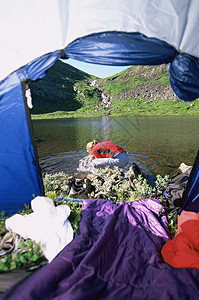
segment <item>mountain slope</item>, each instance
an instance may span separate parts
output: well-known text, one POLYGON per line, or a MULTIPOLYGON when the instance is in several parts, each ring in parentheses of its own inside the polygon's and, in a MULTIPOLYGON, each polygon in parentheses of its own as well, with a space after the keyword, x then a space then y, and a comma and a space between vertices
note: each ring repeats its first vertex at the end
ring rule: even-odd
POLYGON ((58 60, 48 71, 46 76, 42 79, 31 83, 30 85, 33 102, 33 108, 31 111, 32 114, 37 113, 47 113, 58 110, 71 111, 78 109, 83 105, 74 99, 76 94, 73 88, 77 81, 84 81, 89 80, 91 76, 88 74, 58 60))
MULTIPOLYGON (((106 114, 111 115, 139 115, 162 114, 199 114, 199 99, 190 103, 186 103, 178 99, 171 88, 169 81, 168 70, 168 65, 152 66, 133 66, 113 76, 103 79, 92 76, 73 67, 65 63, 58 61, 48 72, 45 78, 36 82, 31 83, 31 87, 34 109, 30 112, 33 114, 41 114, 59 111, 62 111, 61 117, 76 116, 98 116, 106 114)), ((56 113, 52 115, 54 117, 56 113)))
MULTIPOLYGON (((165 114, 199 114, 199 100, 189 103, 187 103, 177 98, 172 89, 169 82, 168 67, 167 65, 161 65, 159 66, 133 66, 111 77, 103 79, 96 79, 86 85, 81 82, 77 82, 75 85, 80 94, 84 94, 84 98, 87 99, 84 92, 90 89, 90 94, 92 89, 98 92, 99 96, 98 104, 92 113, 98 112, 99 114, 118 115, 149 115, 154 114, 158 115, 165 114)), ((82 100, 87 106, 89 101, 82 100)))

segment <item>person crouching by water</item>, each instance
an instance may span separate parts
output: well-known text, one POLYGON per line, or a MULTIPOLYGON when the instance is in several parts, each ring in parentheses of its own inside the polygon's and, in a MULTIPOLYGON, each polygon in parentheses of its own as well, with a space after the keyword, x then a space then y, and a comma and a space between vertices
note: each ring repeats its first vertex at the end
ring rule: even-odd
POLYGON ((92 163, 95 168, 103 168, 107 166, 111 167, 109 168, 118 167, 122 168, 129 163, 129 158, 127 152, 122 148, 114 143, 110 141, 106 141, 100 142, 94 140, 88 143, 86 148, 88 153, 90 154, 93 159, 92 163))

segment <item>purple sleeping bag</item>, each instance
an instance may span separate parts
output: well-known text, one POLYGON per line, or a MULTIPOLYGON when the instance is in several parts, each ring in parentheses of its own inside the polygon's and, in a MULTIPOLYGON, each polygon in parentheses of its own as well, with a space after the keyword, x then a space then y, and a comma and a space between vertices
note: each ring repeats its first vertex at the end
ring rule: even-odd
POLYGON ((160 253, 162 246, 169 238, 169 232, 165 213, 158 215, 162 208, 159 200, 153 199, 140 200, 132 202, 121 202, 117 205, 111 201, 103 200, 89 199, 84 201, 83 205, 82 216, 80 223, 80 234, 76 236, 72 242, 49 264, 43 267, 23 282, 12 288, 2 295, 3 299, 23 300, 39 299, 44 300, 54 299, 73 300, 106 299, 121 300, 136 299, 140 300, 161 299, 199 299, 199 271, 195 269, 175 269, 164 263, 160 253))

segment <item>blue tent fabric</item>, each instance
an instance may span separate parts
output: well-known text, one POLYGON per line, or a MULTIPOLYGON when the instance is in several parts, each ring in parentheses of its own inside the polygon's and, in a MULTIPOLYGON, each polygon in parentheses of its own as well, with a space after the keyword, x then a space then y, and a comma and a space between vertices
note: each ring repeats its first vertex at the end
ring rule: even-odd
POLYGON ((17 79, 15 74, 13 74, 15 86, 0 98, 0 120, 1 124, 0 137, 1 142, 0 151, 0 209, 5 211, 5 215, 8 215, 24 208, 25 208, 24 203, 29 204, 34 195, 38 195, 42 194, 42 184, 36 163, 36 160, 28 124, 24 104, 22 87, 19 78, 18 80, 18 84, 16 84, 17 79))
POLYGON ((96 64, 121 66, 126 65, 156 65, 165 63, 169 63, 172 59, 178 53, 175 48, 167 43, 154 38, 149 38, 144 35, 140 33, 111 32, 104 32, 102 33, 98 33, 83 37, 76 40, 70 44, 65 48, 65 54, 70 58, 76 59, 78 60, 96 64))
POLYGON ((199 70, 199 58, 197 58, 185 53, 181 53, 174 58, 169 66, 169 71, 170 83, 173 90, 178 97, 183 100, 187 102, 194 100, 199 97, 199 76, 198 78, 199 70))
POLYGON ((180 212, 181 212, 184 210, 189 211, 193 211, 199 213, 199 151, 198 151, 193 167, 193 168, 188 181, 186 190, 185 191, 182 198, 182 204, 183 202, 180 212))
POLYGON ((59 50, 46 54, 32 61, 26 65, 16 71, 18 76, 20 79, 20 81, 31 80, 35 80, 43 78, 48 70, 58 59, 61 55, 61 51, 59 50))
POLYGON ((47 54, 23 67, 9 76, 1 83, 0 98, 0 125, 1 123, 0 138, 1 142, 0 151, 0 211, 5 211, 5 216, 12 214, 20 210, 25 208, 25 204, 29 204, 34 197, 40 195, 44 195, 42 180, 39 168, 38 167, 36 155, 27 118, 21 82, 29 79, 33 80, 44 77, 47 69, 57 60, 60 55, 61 51, 57 51, 52 54, 47 54))

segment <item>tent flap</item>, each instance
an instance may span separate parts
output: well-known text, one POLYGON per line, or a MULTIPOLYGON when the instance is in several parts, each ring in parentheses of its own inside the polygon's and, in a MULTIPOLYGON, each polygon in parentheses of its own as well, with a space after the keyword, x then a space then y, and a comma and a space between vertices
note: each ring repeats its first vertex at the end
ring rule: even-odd
POLYGON ((194 100, 199 97, 199 58, 197 58, 185 53, 180 53, 182 54, 177 55, 170 65, 169 68, 170 83, 173 90, 178 97, 183 100, 187 102, 194 100))
POLYGON ((174 47, 164 42, 154 38, 150 38, 140 33, 111 32, 105 32, 101 33, 94 34, 77 39, 66 47, 65 50, 67 57, 74 59, 91 63, 106 65, 120 66, 125 65, 156 65, 170 62, 173 57, 177 54, 177 52, 174 47))
POLYGON ((34 146, 33 136, 31 130, 31 126, 28 122, 26 111, 26 106, 24 102, 24 96, 21 83, 26 81, 39 79, 44 77, 47 71, 61 55, 61 50, 56 51, 45 55, 34 60, 25 66, 22 67, 10 75, 1 83, 0 98, 0 122, 1 126, 0 137, 1 142, 0 151, 0 211, 4 210, 6 216, 25 208, 25 204, 29 204, 34 197, 44 195, 42 180, 36 154, 36 150, 34 146))
MULTIPOLYGON (((15 86, 7 92, 7 93, 0 97, 1 110, 0 111, 0 121, 1 125, 0 136, 1 143, 0 150, 0 211, 5 210, 5 216, 25 208, 25 203, 29 204, 33 197, 39 195, 43 195, 43 189, 42 182, 38 168, 35 155, 29 128, 27 121, 26 113, 24 103, 22 87, 19 78, 17 83, 16 73, 12 75, 15 86)), ((8 81, 12 81, 10 77, 8 81)))

